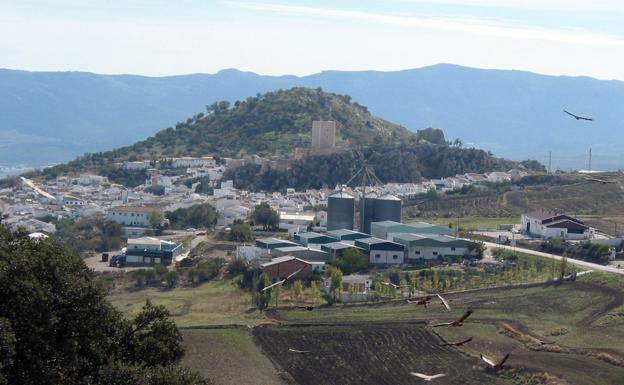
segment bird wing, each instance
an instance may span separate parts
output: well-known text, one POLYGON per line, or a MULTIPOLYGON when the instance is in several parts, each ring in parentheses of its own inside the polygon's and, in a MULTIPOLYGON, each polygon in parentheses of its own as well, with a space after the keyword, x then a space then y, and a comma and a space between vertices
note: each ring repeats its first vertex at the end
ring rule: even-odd
POLYGON ((290 348, 288 349, 290 352, 299 353, 309 353, 309 351, 298 350, 290 348))
POLYGON ((578 118, 578 116, 575 116, 577 115, 571 113, 564 109, 563 112, 564 112, 569 115, 575 118, 578 118))
POLYGON ((505 361, 509 358, 510 354, 508 352, 497 364, 496 366, 498 367, 502 367, 505 361))
POLYGON ((411 375, 417 377, 427 380, 431 379, 430 378, 430 376, 423 374, 414 372, 410 372, 411 375))
POLYGON ((263 292, 272 288, 278 285, 284 284, 285 280, 280 280, 262 289, 263 292))
POLYGON ((440 373, 432 376, 430 376, 431 379, 435 379, 440 378, 448 375, 445 373, 440 373))
POLYGON ((451 311, 451 309, 448 303, 440 294, 436 294, 438 298, 442 301, 443 305, 445 306, 448 311, 451 311))
POLYGON ((472 310, 468 310, 459 318, 452 323, 458 324, 462 322, 466 319, 472 314, 472 310))
POLYGON ((480 358, 489 365, 493 367, 497 366, 496 365, 492 360, 486 357, 481 354, 480 353, 480 358))
POLYGON ((288 276, 287 275, 286 280, 288 280, 296 275, 304 269, 302 268, 301 268, 297 270, 288 276))
POLYGON ((433 327, 449 326, 453 324, 452 322, 445 322, 447 323, 442 323, 433 325, 433 327))

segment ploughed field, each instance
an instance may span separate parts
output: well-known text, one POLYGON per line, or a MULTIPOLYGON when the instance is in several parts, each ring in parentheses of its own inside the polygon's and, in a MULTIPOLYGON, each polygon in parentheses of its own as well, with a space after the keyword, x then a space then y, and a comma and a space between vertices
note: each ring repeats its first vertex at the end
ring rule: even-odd
POLYGON ((413 323, 366 323, 313 325, 263 326, 254 328, 254 338, 268 357, 284 371, 289 381, 300 385, 367 385, 390 385, 423 383, 421 379, 412 376, 409 372, 418 372, 430 375, 447 372, 448 376, 435 380, 435 384, 504 384, 505 382, 495 374, 490 374, 477 359, 470 357, 451 347, 443 346, 444 341, 430 331, 423 322, 413 323), (288 349, 310 352, 304 353, 293 352, 288 349))

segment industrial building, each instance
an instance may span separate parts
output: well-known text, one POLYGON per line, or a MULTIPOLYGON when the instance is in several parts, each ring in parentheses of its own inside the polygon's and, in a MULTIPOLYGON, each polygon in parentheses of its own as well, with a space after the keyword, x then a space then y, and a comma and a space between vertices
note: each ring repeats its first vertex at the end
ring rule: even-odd
POLYGON ((321 246, 321 250, 327 253, 330 257, 333 260, 344 255, 347 251, 352 250, 357 250, 363 252, 365 251, 361 248, 357 247, 353 244, 349 244, 344 242, 335 242, 331 243, 325 244, 321 246))
POLYGON ((278 248, 272 250, 271 255, 275 257, 289 256, 293 256, 310 262, 331 262, 332 259, 330 254, 324 250, 320 250, 312 248, 305 247, 297 245, 297 246, 284 247, 278 248))
POLYGON ((272 259, 270 262, 262 263, 260 266, 262 270, 266 273, 271 280, 276 280, 285 278, 296 272, 297 270, 302 269, 291 279, 301 279, 307 277, 312 274, 313 268, 312 264, 304 260, 291 256, 285 256, 272 259))
POLYGON ((270 250, 278 248, 285 247, 298 246, 298 244, 294 242, 287 240, 271 237, 266 238, 260 238, 255 240, 256 247, 265 250, 270 253, 270 250))
POLYGON ((369 254, 369 264, 388 265, 400 265, 405 263, 405 257, 404 259, 405 249, 404 245, 383 239, 371 237, 369 238, 359 239, 355 241, 355 246, 362 249, 369 254))
POLYGON ((355 203, 354 197, 343 191, 338 191, 328 197, 327 229, 328 231, 340 229, 345 229, 352 230, 354 227, 355 203))
POLYGON ((331 243, 338 241, 338 239, 326 235, 313 232, 308 232, 304 233, 295 234, 294 239, 303 246, 320 250, 321 249, 321 245, 331 243))
POLYGON ((347 229, 338 229, 336 230, 328 231, 326 234, 338 240, 343 243, 354 245, 356 239, 369 238, 371 235, 347 229))
POLYGON ((476 243, 446 235, 407 234, 402 234, 393 237, 394 242, 404 245, 406 249, 407 260, 428 259, 435 259, 442 256, 463 256, 474 255, 474 250, 476 243))
POLYGON ((113 266, 147 266, 159 264, 168 265, 172 263, 173 259, 181 253, 183 248, 183 244, 178 244, 150 237, 141 237, 143 238, 129 239, 125 254, 114 256, 109 263, 113 266))
POLYGON ((404 224, 394 221, 384 221, 382 222, 373 222, 371 225, 371 236, 392 241, 396 235, 405 234, 417 234, 440 235, 453 235, 453 230, 446 227, 438 226, 423 222, 417 222, 408 224, 404 224))

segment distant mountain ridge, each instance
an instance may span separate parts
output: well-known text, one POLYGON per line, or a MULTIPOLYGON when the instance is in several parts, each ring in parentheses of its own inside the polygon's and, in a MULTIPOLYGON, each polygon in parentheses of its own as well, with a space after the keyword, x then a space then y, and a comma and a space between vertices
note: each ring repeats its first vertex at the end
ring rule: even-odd
POLYGON ((208 105, 220 100, 234 101, 255 94, 298 86, 316 88, 351 96, 353 100, 368 107, 372 113, 415 131, 427 127, 441 127, 449 139, 460 138, 467 144, 491 150, 497 155, 517 159, 535 158, 547 164, 549 150, 553 155, 553 168, 586 168, 588 147, 593 147, 593 167, 607 169, 624 168, 624 157, 620 149, 624 136, 624 82, 599 80, 585 77, 554 77, 519 71, 487 70, 443 64, 417 69, 389 72, 363 71, 327 71, 305 77, 287 76, 265 76, 230 69, 214 74, 197 74, 156 78, 130 75, 101 75, 78 72, 35 72, 0 70, 0 164, 41 164, 66 161, 82 153, 100 151, 134 143, 201 111, 208 105), (594 122, 578 122, 563 114, 562 108, 595 118, 594 122))

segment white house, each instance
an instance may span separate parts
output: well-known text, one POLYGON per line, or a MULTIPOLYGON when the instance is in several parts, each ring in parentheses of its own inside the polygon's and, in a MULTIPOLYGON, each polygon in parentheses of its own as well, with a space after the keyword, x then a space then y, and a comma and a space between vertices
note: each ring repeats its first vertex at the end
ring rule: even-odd
POLYGON ((109 209, 107 216, 107 220, 115 222, 125 226, 152 227, 149 218, 151 213, 156 212, 160 213, 160 210, 154 207, 142 206, 120 206, 109 209))
POLYGON ((581 221, 572 217, 562 214, 558 214, 548 211, 537 211, 521 215, 522 230, 525 234, 548 239, 578 240, 595 238, 595 229, 587 226, 581 221))
POLYGON ((297 213, 299 212, 292 213, 284 212, 280 212, 279 229, 284 230, 289 230, 292 228, 297 228, 306 227, 315 220, 315 213, 297 213))
POLYGON ((492 172, 488 174, 487 175, 487 181, 493 183, 501 183, 509 181, 511 181, 511 176, 509 173, 503 172, 492 172))

